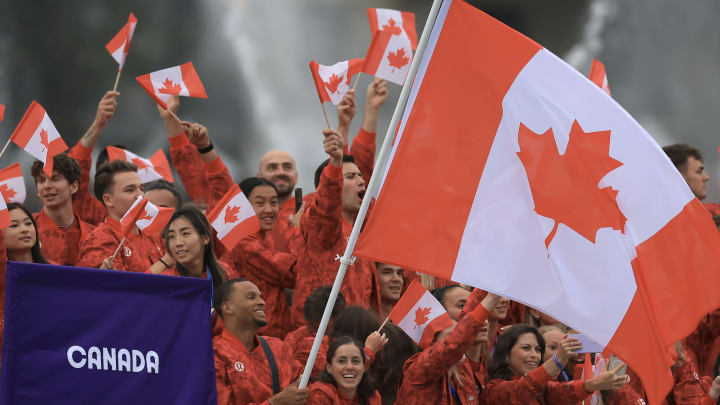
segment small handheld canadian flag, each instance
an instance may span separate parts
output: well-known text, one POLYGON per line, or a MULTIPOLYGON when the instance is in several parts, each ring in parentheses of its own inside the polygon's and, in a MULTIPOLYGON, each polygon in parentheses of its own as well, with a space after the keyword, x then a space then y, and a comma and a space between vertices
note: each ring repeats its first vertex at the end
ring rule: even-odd
POLYGON ((121 223, 123 235, 127 235, 135 224, 141 231, 151 234, 159 233, 167 225, 175 209, 162 207, 158 207, 151 203, 145 197, 139 196, 138 197, 122 218, 121 223))
POLYGON ((406 291, 389 314, 389 319, 407 333, 422 348, 428 347, 431 343, 436 333, 452 325, 452 320, 440 302, 417 280, 413 280, 406 291))
POLYGON ((310 68, 321 102, 330 101, 335 105, 339 104, 344 96, 350 88, 351 78, 362 70, 364 62, 362 58, 357 58, 339 62, 331 66, 322 65, 315 61, 310 62, 310 68))
POLYGON ((611 94, 604 64, 597 60, 598 59, 593 59, 589 75, 589 79, 603 89, 608 95, 612 96, 611 94))
POLYGON ((171 171, 169 163, 163 150, 159 149, 155 154, 148 159, 143 158, 129 151, 108 145, 107 149, 109 161, 118 160, 124 160, 135 164, 138 168, 138 173, 142 182, 145 183, 159 179, 164 179, 170 182, 174 182, 174 178, 171 171))
POLYGON ((239 241, 244 237, 259 231, 260 227, 259 221, 252 206, 240 189, 236 184, 222 198, 208 215, 208 220, 216 231, 218 238, 228 250, 232 250, 239 241))
POLYGON ((143 89, 160 105, 164 108, 167 108, 167 102, 171 95, 207 98, 206 91, 195 70, 191 61, 180 65, 136 77, 136 79, 143 89))
POLYGON ((121 71, 124 65, 134 33, 138 21, 134 14, 130 13, 128 21, 121 29, 106 45, 106 49, 119 64, 119 71, 121 71))
POLYGON ((368 8, 367 11, 369 19, 371 34, 373 35, 378 31, 386 31, 393 35, 399 36, 405 38, 410 44, 412 50, 417 50, 418 40, 415 24, 415 15, 411 12, 404 12, 390 9, 368 8))
POLYGON ((0 104, 0 122, 2 122, 4 118, 5 109, 5 105, 0 104))
POLYGON ((53 157, 58 154, 68 149, 68 147, 57 130, 43 107, 35 101, 33 101, 14 131, 10 139, 24 150, 43 162, 44 166, 43 170, 48 176, 52 176, 53 162, 53 157))
POLYGON ((23 203, 26 197, 26 190, 20 165, 17 163, 14 164, 4 169, 0 170, 0 192, 6 202, 14 202, 23 203))
POLYGON ((408 75, 413 55, 409 42, 405 39, 399 36, 393 35, 387 31, 376 31, 373 37, 365 58, 365 65, 361 71, 370 75, 390 81, 397 84, 402 85, 408 75))

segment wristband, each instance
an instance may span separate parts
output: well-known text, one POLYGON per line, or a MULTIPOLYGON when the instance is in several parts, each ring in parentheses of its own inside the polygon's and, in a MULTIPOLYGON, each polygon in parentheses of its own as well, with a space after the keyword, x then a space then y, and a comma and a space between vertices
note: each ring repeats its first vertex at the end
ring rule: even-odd
POLYGON ((565 381, 569 381, 569 379, 567 375, 563 369, 564 368, 562 364, 559 361, 556 355, 557 354, 553 354, 553 361, 560 371, 564 380, 565 381))
POLYGON ((162 263, 165 267, 166 269, 170 267, 162 258, 159 258, 158 261, 162 263))
POLYGON ((204 154, 209 152, 213 150, 214 149, 214 145, 211 143, 206 147, 202 148, 198 148, 198 152, 201 154, 204 154))

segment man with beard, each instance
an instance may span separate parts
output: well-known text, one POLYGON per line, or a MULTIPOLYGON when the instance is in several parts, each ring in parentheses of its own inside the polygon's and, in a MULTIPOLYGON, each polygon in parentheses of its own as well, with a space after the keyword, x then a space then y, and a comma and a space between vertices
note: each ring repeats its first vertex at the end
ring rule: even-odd
MULTIPOLYGON (((274 184, 277 189, 277 193, 279 209, 277 220, 272 230, 268 233, 267 237, 275 249, 282 252, 289 252, 289 242, 295 232, 295 226, 291 223, 290 219, 295 213, 295 199, 293 192, 298 180, 298 175, 295 160, 289 153, 281 150, 271 150, 262 156, 259 166, 257 177, 268 180, 274 184)), ((302 215, 305 208, 301 206, 298 217, 302 215)))
POLYGON ((257 330, 267 324, 265 316, 265 303, 257 286, 246 279, 237 278, 224 282, 215 292, 214 308, 225 324, 221 333, 213 338, 218 405, 252 404, 289 405, 304 404, 307 396, 307 389, 298 389, 296 381, 302 372, 302 366, 293 357, 292 349, 280 339, 257 336, 257 330))

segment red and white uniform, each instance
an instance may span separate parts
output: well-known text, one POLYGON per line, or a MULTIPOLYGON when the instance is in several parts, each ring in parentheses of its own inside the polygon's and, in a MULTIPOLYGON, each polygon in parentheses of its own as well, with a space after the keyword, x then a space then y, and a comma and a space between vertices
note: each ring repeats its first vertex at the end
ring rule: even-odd
POLYGON ((45 212, 44 208, 39 212, 33 214, 38 230, 38 237, 40 241, 41 250, 43 254, 48 261, 62 265, 76 265, 79 255, 81 242, 86 239, 95 227, 81 220, 78 214, 74 214, 74 218, 72 223, 69 227, 64 229, 57 226, 45 212))
POLYGON ((171 162, 178 174, 189 196, 194 202, 207 204, 206 193, 209 188, 207 174, 205 170, 198 170, 205 165, 200 154, 195 146, 190 143, 185 133, 181 135, 169 138, 171 162))
MULTIPOLYGON (((164 246, 159 235, 147 235, 142 232, 136 235, 130 232, 113 262, 113 269, 137 272, 143 272, 150 267, 164 255, 164 246)), ((82 267, 99 268, 104 260, 112 256, 123 237, 120 221, 108 218, 106 222, 99 225, 81 244, 78 266, 82 267)))
POLYGON ((104 206, 89 190, 91 165, 92 167, 91 149, 83 146, 80 141, 70 150, 68 155, 77 161, 81 169, 81 177, 78 191, 73 201, 73 212, 77 214, 80 219, 89 224, 96 226, 104 221, 107 217, 107 212, 104 206))
MULTIPOLYGON (((215 356, 215 369, 218 405, 251 405, 255 404, 270 405, 268 399, 273 396, 271 371, 262 346, 257 341, 254 349, 250 352, 239 339, 225 328, 222 333, 213 338, 213 344, 215 356)), ((280 386, 281 390, 296 380, 302 374, 302 365, 293 359, 291 348, 280 340, 272 337, 264 337, 277 363, 280 386)))

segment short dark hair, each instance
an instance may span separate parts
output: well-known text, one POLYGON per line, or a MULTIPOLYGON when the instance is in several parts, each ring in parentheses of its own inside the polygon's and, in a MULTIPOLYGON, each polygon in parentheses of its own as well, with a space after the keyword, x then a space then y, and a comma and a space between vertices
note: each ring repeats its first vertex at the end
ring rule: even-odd
MULTIPOLYGON (((319 165, 315 172, 314 179, 315 188, 317 188, 323 171, 327 165, 328 165, 330 160, 328 159, 327 159, 319 165)), ((355 163, 355 158, 351 155, 343 155, 343 163, 355 163)))
POLYGON ((165 190, 170 192, 174 196, 175 200, 175 209, 182 207, 182 199, 174 184, 166 180, 162 179, 156 179, 158 180, 151 181, 143 185, 143 191, 146 192, 154 190, 165 190))
MULTIPOLYGON (((64 153, 53 156, 53 172, 56 172, 61 175, 67 180, 70 185, 76 182, 80 185, 82 172, 79 164, 75 159, 64 153)), ((37 184, 38 177, 43 173, 44 163, 39 160, 35 160, 31 168, 31 175, 37 184)), ((74 199, 75 194, 73 194, 74 199)))
POLYGON ((254 189, 259 186, 268 186, 273 188, 277 193, 278 191, 276 185, 270 181, 264 178, 258 177, 250 177, 243 180, 239 183, 239 187, 247 199, 254 189))
POLYGON ((699 161, 703 161, 700 151, 696 148, 686 144, 675 144, 671 145, 665 146, 662 149, 670 159, 674 165, 680 172, 685 172, 687 163, 689 157, 692 157, 699 161))
POLYGON ((243 278, 236 278, 225 281, 216 288, 214 294, 214 304, 215 312, 219 315, 217 316, 223 317, 222 310, 222 304, 228 301, 236 283, 245 282, 250 280, 243 278))
POLYGON ((114 184, 114 176, 116 173, 131 172, 137 172, 138 170, 137 166, 133 163, 122 160, 113 160, 115 161, 110 161, 103 164, 97 169, 94 181, 94 193, 97 199, 104 203, 103 200, 103 195, 109 191, 114 184))
POLYGON ((431 291, 431 293, 444 307, 445 303, 445 299, 447 292, 453 289, 458 288, 464 288, 459 285, 455 284, 451 284, 443 287, 437 288, 431 291))
MULTIPOLYGON (((303 311, 304 317, 307 324, 315 326, 319 325, 326 305, 329 299, 332 287, 330 286, 322 286, 315 289, 307 298, 304 304, 303 311)), ((345 309, 346 305, 346 301, 342 292, 338 292, 337 298, 331 314, 331 319, 336 319, 345 309)))
MULTIPOLYGON (((359 349, 363 364, 364 366, 366 364, 364 351, 364 344, 350 336, 343 336, 333 339, 330 343, 327 351, 326 364, 330 365, 337 349, 341 346, 348 344, 353 344, 359 349)), ((364 368, 363 376, 357 388, 357 393, 363 403, 367 403, 376 391, 375 385, 372 380, 368 368, 364 368)), ((327 370, 326 366, 318 378, 319 380, 333 385, 337 388, 337 383, 331 374, 327 370)))
POLYGON ((32 214, 26 206, 20 203, 14 202, 7 203, 7 208, 8 212, 13 210, 18 209, 22 210, 30 219, 32 223, 35 230, 36 236, 36 240, 34 244, 31 248, 31 256, 34 263, 41 263, 48 264, 47 260, 44 256, 41 250, 39 237, 40 237, 37 224, 32 214))
MULTIPOLYGON (((98 170, 100 166, 101 166, 109 160, 109 158, 107 148, 102 148, 100 151, 96 160, 96 166, 95 164, 96 171, 98 170)), ((118 144, 114 144, 109 146, 125 150, 129 150, 126 146, 118 144)))
POLYGON ((343 336, 351 336, 358 340, 363 341, 373 332, 379 330, 380 324, 377 315, 362 307, 356 306, 352 306, 345 309, 335 320, 330 336, 332 338, 343 336))
POLYGON ((545 352, 545 342, 543 337, 540 333, 537 328, 529 325, 518 324, 511 327, 507 330, 503 332, 495 346, 488 371, 489 379, 513 380, 513 374, 509 367, 508 358, 513 347, 516 343, 520 336, 530 333, 535 335, 540 347, 541 359, 539 366, 542 367, 542 357, 545 352))

